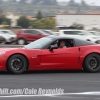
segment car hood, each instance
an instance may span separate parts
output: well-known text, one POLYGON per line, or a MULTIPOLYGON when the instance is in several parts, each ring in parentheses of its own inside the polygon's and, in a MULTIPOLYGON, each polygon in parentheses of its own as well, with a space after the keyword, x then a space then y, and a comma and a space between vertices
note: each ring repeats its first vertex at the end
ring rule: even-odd
POLYGON ((20 51, 25 51, 30 50, 34 51, 32 50, 36 51, 40 49, 29 49, 18 47, 20 48, 0 48, 0 52, 4 52, 11 51, 15 51, 15 50, 19 52, 20 51))
POLYGON ((22 48, 0 48, 0 52, 4 52, 8 51, 21 49, 22 48))
POLYGON ((7 35, 3 34, 0 34, 0 36, 7 37, 14 37, 15 39, 16 35, 12 35, 6 34, 7 35))

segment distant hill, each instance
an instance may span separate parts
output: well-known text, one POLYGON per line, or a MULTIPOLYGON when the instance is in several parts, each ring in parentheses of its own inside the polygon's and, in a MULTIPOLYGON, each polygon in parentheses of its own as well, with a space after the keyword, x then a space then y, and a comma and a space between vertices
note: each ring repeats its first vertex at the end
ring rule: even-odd
POLYGON ((49 5, 57 5, 57 1, 55 0, 33 0, 33 3, 36 4, 49 5))
MULTIPOLYGON (((57 0, 31 0, 33 4, 37 4, 46 5, 57 5, 57 0)), ((24 3, 28 1, 29 0, 20 0, 20 3, 24 3)))

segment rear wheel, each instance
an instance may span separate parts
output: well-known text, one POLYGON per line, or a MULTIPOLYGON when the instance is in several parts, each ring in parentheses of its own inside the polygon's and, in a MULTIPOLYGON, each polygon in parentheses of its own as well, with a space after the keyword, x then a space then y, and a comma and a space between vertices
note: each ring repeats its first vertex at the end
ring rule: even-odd
POLYGON ((22 45, 26 44, 26 41, 23 39, 18 39, 17 42, 17 44, 22 45))
POLYGON ((17 54, 12 56, 8 59, 7 66, 7 71, 14 74, 20 74, 24 72, 26 70, 27 66, 27 61, 24 56, 17 54))
POLYGON ((88 55, 84 61, 83 65, 83 69, 86 71, 91 72, 95 72, 93 73, 98 72, 100 71, 100 55, 96 54, 91 54, 89 55, 88 55))

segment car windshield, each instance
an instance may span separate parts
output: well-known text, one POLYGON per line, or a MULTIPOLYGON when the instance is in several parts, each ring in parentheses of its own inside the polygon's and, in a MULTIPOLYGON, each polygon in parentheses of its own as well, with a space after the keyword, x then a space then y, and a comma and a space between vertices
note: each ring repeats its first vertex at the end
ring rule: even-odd
POLYGON ((100 33, 98 32, 89 32, 93 35, 100 36, 100 33))
POLYGON ((83 35, 94 35, 91 33, 86 31, 81 33, 85 34, 83 35))
POLYGON ((49 31, 44 30, 42 31, 50 35, 53 35, 53 33, 49 31))
POLYGON ((22 48, 33 49, 40 49, 52 41, 52 39, 50 38, 44 37, 46 38, 42 38, 30 43, 30 44, 27 45, 22 48))
POLYGON ((11 31, 0 31, 3 32, 5 34, 13 35, 15 34, 11 31))

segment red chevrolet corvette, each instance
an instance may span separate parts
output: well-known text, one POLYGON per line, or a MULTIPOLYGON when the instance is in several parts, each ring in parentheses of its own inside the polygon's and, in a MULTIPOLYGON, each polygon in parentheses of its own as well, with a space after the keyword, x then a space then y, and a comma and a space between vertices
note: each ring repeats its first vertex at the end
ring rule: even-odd
POLYGON ((74 38, 70 38, 54 36, 48 36, 35 41, 21 48, 1 48, 0 51, 0 70, 6 70, 12 73, 16 74, 20 74, 27 70, 80 70, 84 69, 85 71, 92 72, 98 72, 100 69, 100 45, 96 44, 86 41, 81 40, 74 38), (65 43, 67 48, 59 48, 60 43, 62 40, 66 42, 65 43))

